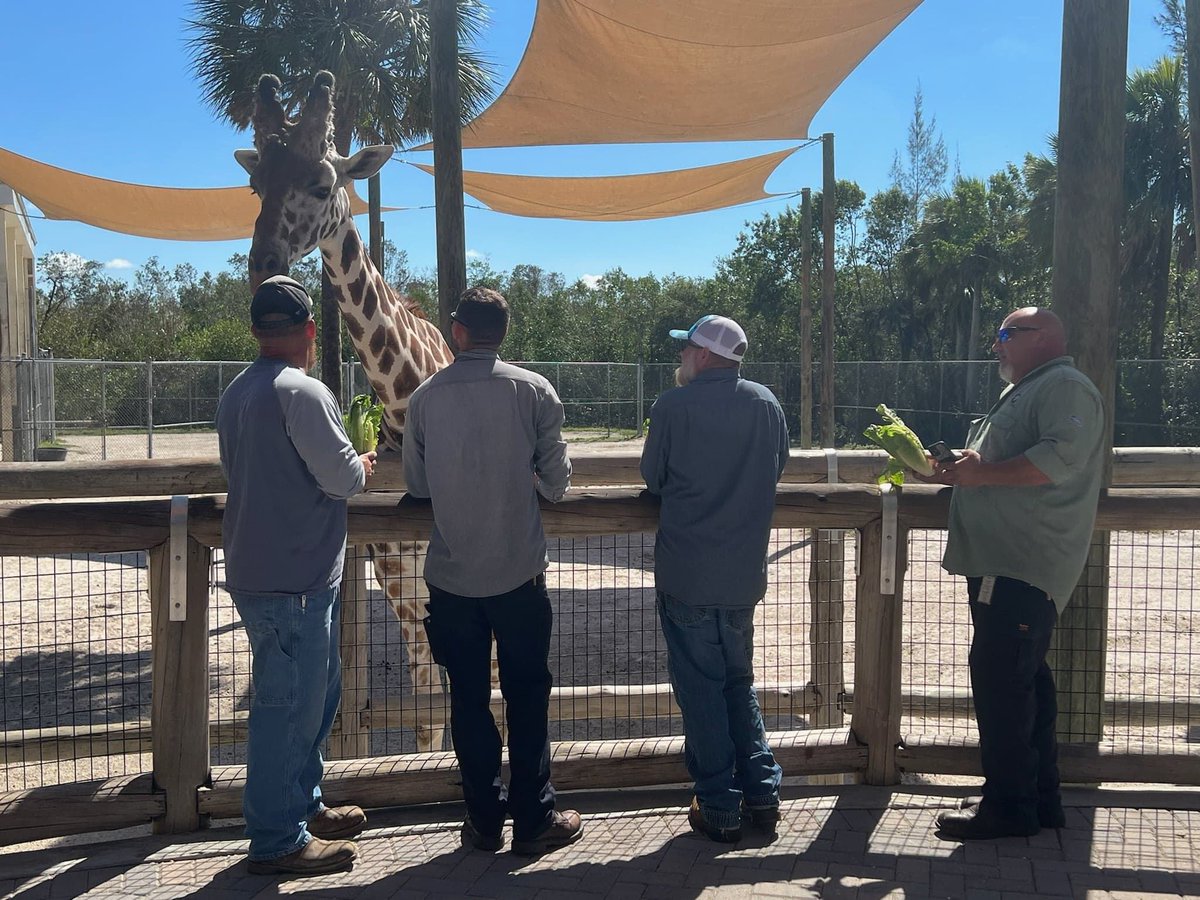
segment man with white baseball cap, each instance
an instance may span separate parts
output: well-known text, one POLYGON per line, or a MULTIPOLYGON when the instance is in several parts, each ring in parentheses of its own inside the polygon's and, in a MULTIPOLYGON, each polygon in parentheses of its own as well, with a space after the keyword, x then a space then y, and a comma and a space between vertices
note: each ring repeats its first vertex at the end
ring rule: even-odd
POLYGON ((659 615, 668 650, 669 672, 684 722, 687 766, 696 788, 688 822, 693 830, 717 842, 740 840, 742 814, 758 829, 774 832, 779 816, 779 789, 782 773, 767 743, 753 680, 753 609, 767 592, 766 558, 777 483, 789 456, 788 432, 781 406, 768 388, 740 376, 739 368, 748 344, 744 330, 731 318, 708 314, 687 330, 670 330, 670 336, 683 342, 677 387, 662 394, 653 406, 640 470, 651 493, 661 496, 660 522, 655 545, 655 582, 659 615))

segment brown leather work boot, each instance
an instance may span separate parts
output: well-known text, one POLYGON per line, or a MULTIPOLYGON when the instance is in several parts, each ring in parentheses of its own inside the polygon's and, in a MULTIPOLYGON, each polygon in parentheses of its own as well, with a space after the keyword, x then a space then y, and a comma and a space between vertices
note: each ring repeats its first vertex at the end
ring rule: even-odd
POLYGON ((513 840, 511 847, 513 853, 522 856, 538 856, 575 842, 583 836, 583 825, 580 814, 574 810, 553 813, 551 824, 535 838, 527 840, 513 840))
POLYGON ((305 876, 324 874, 351 869, 357 857, 357 844, 346 840, 327 841, 313 836, 304 847, 284 856, 266 860, 249 860, 248 869, 251 874, 279 874, 305 876))
POLYGON ((313 836, 326 840, 342 839, 354 837, 362 831, 366 822, 366 815, 359 806, 343 806, 332 808, 324 808, 310 819, 307 824, 308 830, 313 836))

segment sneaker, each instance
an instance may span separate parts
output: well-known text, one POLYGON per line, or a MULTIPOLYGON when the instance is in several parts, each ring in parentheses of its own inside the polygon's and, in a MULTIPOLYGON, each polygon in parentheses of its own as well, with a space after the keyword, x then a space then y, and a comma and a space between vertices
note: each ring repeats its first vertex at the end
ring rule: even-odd
POLYGON ((780 809, 778 805, 764 806, 747 806, 743 804, 742 809, 743 817, 748 818, 752 827, 758 830, 771 834, 776 833, 778 823, 781 819, 780 809))
POLYGON ((580 814, 573 809, 560 812, 554 811, 551 824, 536 837, 529 840, 513 840, 511 849, 514 854, 525 856, 538 856, 578 841, 583 835, 583 825, 580 814))
POLYGON ((266 860, 249 860, 248 869, 251 874, 279 874, 303 876, 324 874, 351 869, 357 857, 357 846, 354 842, 343 840, 327 841, 313 836, 304 847, 284 856, 266 860))
POLYGON ((704 819, 699 803, 698 798, 694 797, 688 814, 688 821, 692 831, 708 838, 713 841, 721 843, 735 843, 741 839, 742 835, 740 826, 729 828, 723 828, 712 825, 704 819))
POLYGON ((366 816, 363 810, 357 806, 345 806, 333 808, 324 807, 307 822, 308 832, 316 837, 326 840, 344 839, 356 836, 365 828, 366 816))
POLYGON ((462 846, 490 852, 495 852, 502 849, 504 842, 502 832, 497 832, 493 834, 486 834, 477 829, 469 817, 464 821, 461 831, 462 846))

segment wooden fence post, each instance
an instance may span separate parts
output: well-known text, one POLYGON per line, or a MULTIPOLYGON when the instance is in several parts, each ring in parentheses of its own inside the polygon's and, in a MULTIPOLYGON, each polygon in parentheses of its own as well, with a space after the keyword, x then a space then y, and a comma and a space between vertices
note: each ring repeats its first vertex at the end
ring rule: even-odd
POLYGON ((907 566, 907 528, 899 525, 893 538, 895 547, 894 595, 881 592, 881 562, 884 555, 885 534, 882 520, 876 520, 862 529, 858 562, 856 605, 856 635, 854 701, 850 728, 857 740, 867 745, 868 753, 865 783, 880 785, 899 783, 897 759, 902 710, 901 699, 901 645, 904 572, 907 566))
POLYGON ((362 715, 368 704, 369 668, 369 611, 367 605, 366 562, 369 557, 364 547, 348 546, 345 554, 340 607, 340 647, 343 677, 341 705, 338 724, 330 738, 330 754, 332 758, 362 758, 370 755, 370 733, 362 723, 362 715))
POLYGON ((189 537, 186 544, 187 582, 185 620, 173 621, 170 614, 170 541, 149 550, 148 588, 151 610, 152 648, 152 688, 151 733, 154 785, 165 794, 166 814, 152 823, 155 833, 185 833, 203 828, 207 818, 199 813, 197 790, 210 782, 208 611, 212 550, 189 537))

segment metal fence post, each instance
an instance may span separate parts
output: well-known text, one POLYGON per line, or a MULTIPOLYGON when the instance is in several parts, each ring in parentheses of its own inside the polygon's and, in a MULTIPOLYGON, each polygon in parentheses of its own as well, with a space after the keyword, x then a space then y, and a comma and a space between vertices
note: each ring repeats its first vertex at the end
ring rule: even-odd
POLYGON ((644 371, 642 358, 640 356, 637 362, 636 377, 636 398, 637 406, 636 433, 638 437, 644 436, 644 371))
POLYGON ((100 391, 101 407, 100 411, 101 423, 101 460, 107 460, 107 409, 106 386, 106 377, 107 367, 103 360, 100 363, 100 391))
POLYGON ((151 359, 146 362, 147 416, 147 452, 148 458, 153 458, 153 437, 154 427, 153 404, 153 360, 151 359))

